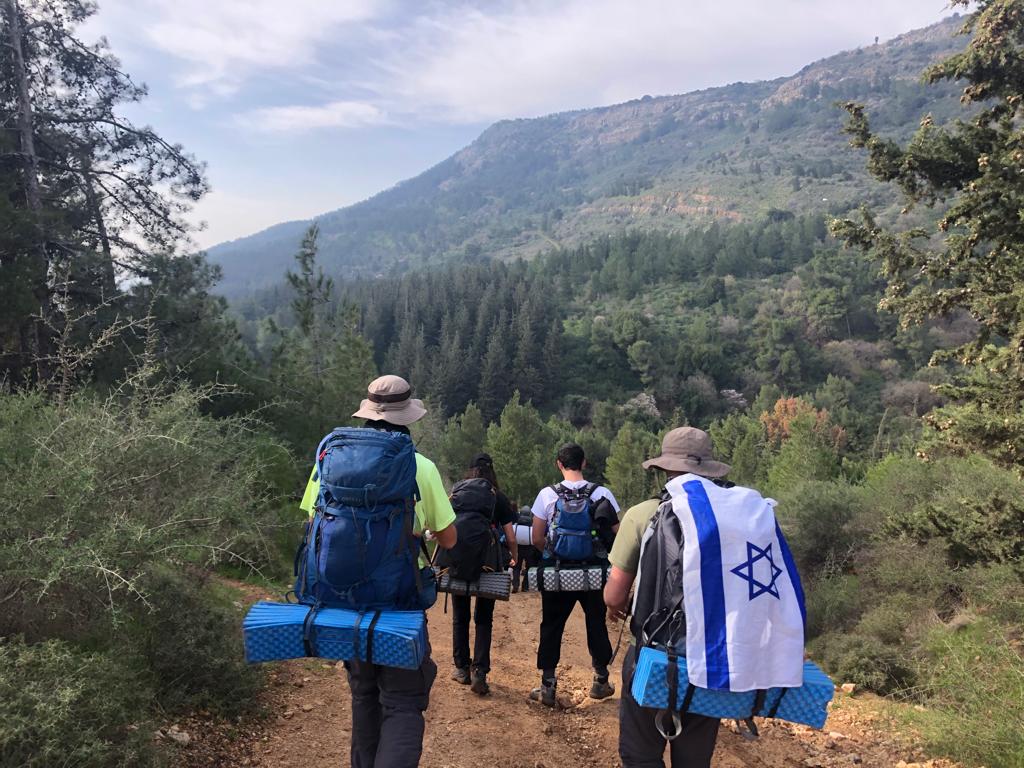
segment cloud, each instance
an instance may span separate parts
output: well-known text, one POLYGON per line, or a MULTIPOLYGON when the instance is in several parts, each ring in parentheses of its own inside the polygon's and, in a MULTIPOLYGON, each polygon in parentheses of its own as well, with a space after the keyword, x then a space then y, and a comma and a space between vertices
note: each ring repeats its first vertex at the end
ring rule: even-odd
POLYGON ((175 74, 180 87, 207 91, 213 97, 231 95, 256 74, 277 70, 302 70, 314 62, 317 50, 326 43, 343 37, 377 15, 385 5, 381 0, 180 0, 138 0, 130 3, 111 2, 101 13, 102 27, 138 37, 139 33, 147 44, 186 65, 175 74))
POLYGON ((255 109, 242 114, 236 119, 239 124, 248 129, 264 133, 282 133, 293 134, 328 128, 351 128, 372 125, 378 125, 387 122, 386 114, 375 105, 356 101, 334 101, 319 106, 293 105, 255 109))
POLYGON ((950 10, 945 0, 862 0, 853 4, 836 0, 739 0, 732 2, 661 0, 430 0, 138 0, 131 2, 111 0, 100 15, 147 46, 169 57, 175 83, 185 92, 184 101, 196 110, 238 94, 250 109, 243 117, 264 132, 294 131, 307 119, 311 128, 343 128, 387 122, 472 124, 618 102, 648 94, 678 93, 739 80, 763 79, 792 73, 811 60, 937 21, 950 10), (305 106, 264 107, 286 87, 305 106))
POLYGON ((394 53, 379 62, 383 76, 375 86, 393 113, 403 109, 445 121, 481 122, 500 118, 530 116, 577 107, 598 105, 653 94, 678 93, 742 79, 759 79, 792 73, 812 59, 872 41, 876 34, 884 39, 940 19, 949 8, 942 0, 864 0, 855 4, 801 0, 681 3, 676 0, 572 0, 556 4, 523 0, 496 11, 484 4, 450 6, 417 18, 404 32, 404 43, 390 48, 394 53))

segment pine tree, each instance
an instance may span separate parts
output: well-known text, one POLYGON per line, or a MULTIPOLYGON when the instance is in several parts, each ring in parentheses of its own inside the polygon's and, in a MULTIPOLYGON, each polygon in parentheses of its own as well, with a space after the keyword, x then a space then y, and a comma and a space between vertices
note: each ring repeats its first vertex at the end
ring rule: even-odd
POLYGON ((642 463, 657 454, 659 443, 657 436, 641 428, 631 421, 627 420, 620 429, 611 444, 605 471, 609 486, 624 509, 656 495, 658 482, 656 474, 643 469, 642 463))
POLYGON ((475 454, 483 451, 487 436, 487 430, 480 409, 471 402, 461 415, 451 417, 446 424, 440 457, 443 470, 447 476, 453 480, 458 477, 468 468, 469 462, 475 454))
POLYGON ((492 457, 497 475, 503 489, 509 498, 519 503, 531 503, 541 488, 555 481, 556 470, 554 465, 555 439, 532 404, 521 402, 519 393, 515 393, 502 411, 499 421, 491 424, 487 431, 487 451, 492 457))
MULTIPOLYGON (((899 314, 905 325, 966 312, 978 323, 974 338, 959 349, 936 357, 936 363, 957 358, 964 367, 957 379, 939 390, 955 402, 927 417, 941 444, 963 454, 982 452, 1000 463, 1024 471, 1024 221, 1019 214, 1024 208, 1024 182, 1020 127, 1024 109, 1024 6, 1019 0, 982 0, 963 29, 973 35, 965 50, 932 66, 924 75, 928 82, 966 80, 962 101, 971 111, 963 119, 941 127, 926 115, 914 137, 904 147, 873 133, 863 105, 846 104, 850 117, 847 128, 853 146, 867 150, 869 171, 878 179, 898 185, 911 205, 944 206, 934 231, 920 228, 890 229, 880 224, 866 208, 859 219, 833 221, 831 230, 849 244, 868 251, 881 262, 888 284, 883 306, 899 314)), ((968 0, 953 0, 953 5, 969 6, 968 0)))
POLYGON ((12 128, 5 136, 13 146, 0 157, 15 173, 10 186, 12 225, 5 236, 15 235, 0 250, 0 281, 15 300, 0 307, 0 337, 8 354, 2 357, 2 372, 26 371, 37 363, 36 379, 48 379, 52 368, 52 337, 84 309, 104 305, 117 298, 117 273, 135 278, 154 268, 153 259, 173 253, 186 242, 190 229, 183 216, 207 189, 202 166, 176 145, 167 142, 149 128, 136 126, 117 112, 121 105, 142 100, 146 91, 124 74, 104 43, 89 46, 75 37, 75 28, 95 12, 95 4, 81 0, 1 0, 0 5, 0 124, 12 128))
POLYGON ((287 272, 287 279, 295 294, 292 301, 295 328, 278 332, 271 362, 271 377, 281 394, 275 413, 278 429, 300 454, 306 451, 330 429, 348 422, 363 396, 367 383, 374 378, 376 369, 371 348, 358 332, 358 312, 352 307, 334 308, 331 280, 325 277, 317 262, 317 229, 315 224, 310 227, 295 257, 298 272, 287 272))
POLYGON ((496 419, 512 392, 511 371, 508 337, 508 318, 503 310, 489 339, 481 371, 477 401, 485 420, 489 422, 496 419))

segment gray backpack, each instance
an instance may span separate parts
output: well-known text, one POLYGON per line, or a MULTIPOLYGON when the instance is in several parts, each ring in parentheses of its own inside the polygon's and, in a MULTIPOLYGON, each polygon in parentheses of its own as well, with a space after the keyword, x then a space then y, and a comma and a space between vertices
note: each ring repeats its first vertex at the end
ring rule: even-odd
POLYGON ((683 536, 680 523, 667 496, 662 496, 662 502, 642 538, 639 565, 635 586, 630 629, 637 639, 638 649, 647 646, 654 646, 668 650, 685 650, 686 629, 683 601, 682 568, 683 536))

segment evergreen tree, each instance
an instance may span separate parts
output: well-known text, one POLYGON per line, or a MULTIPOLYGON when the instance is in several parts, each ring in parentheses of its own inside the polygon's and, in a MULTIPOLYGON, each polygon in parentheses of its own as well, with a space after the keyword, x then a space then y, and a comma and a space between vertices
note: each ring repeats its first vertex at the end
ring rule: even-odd
POLYGON ((612 441, 605 472, 609 486, 624 509, 646 499, 656 497, 658 480, 656 473, 645 470, 641 463, 657 454, 659 443, 657 436, 628 420, 622 426, 612 441))
POLYGON ((317 229, 315 223, 309 229, 296 256, 297 272, 286 275, 295 293, 292 302, 295 326, 289 330, 275 329, 277 338, 271 361, 271 378, 282 398, 274 411, 277 428, 301 456, 332 428, 348 422, 364 395, 367 383, 374 378, 376 370, 371 348, 358 333, 358 313, 351 307, 334 308, 331 283, 317 264, 317 229))
POLYGON ((153 256, 170 254, 186 243, 190 228, 183 218, 190 205, 207 191, 201 164, 147 127, 137 127, 119 113, 121 105, 140 101, 146 90, 132 82, 103 43, 88 46, 75 36, 75 28, 95 12, 95 4, 81 0, 4 0, 0 5, 0 121, 7 129, 0 141, 0 169, 3 179, 5 225, 0 258, 0 280, 5 300, 0 307, 0 334, 6 354, 0 358, 0 373, 13 373, 16 381, 28 375, 46 380, 53 374, 54 335, 64 333, 63 326, 84 314, 99 322, 114 323, 115 315, 87 311, 117 300, 117 274, 138 278, 140 271, 154 269, 153 256))
POLYGON ((474 403, 470 403, 461 415, 450 417, 445 427, 440 454, 440 460, 444 473, 452 480, 462 476, 467 468, 472 457, 483 450, 487 439, 487 429, 480 410, 474 403))
POLYGON ((556 481, 557 471, 554 464, 554 456, 557 449, 556 440, 534 407, 528 403, 522 403, 517 391, 501 412, 500 419, 487 428, 487 451, 492 457, 497 475, 504 491, 516 503, 531 503, 541 488, 556 481))
MULTIPOLYGON (((888 283, 884 305, 898 313, 905 324, 966 312, 978 323, 973 338, 954 352, 942 353, 936 361, 956 358, 967 367, 955 380, 940 390, 955 403, 928 416, 943 445, 965 454, 982 452, 1004 465, 1024 469, 1024 221, 1019 214, 1024 205, 1020 124, 1024 116, 1024 15, 1020 0, 982 0, 963 28, 973 36, 964 51, 933 65, 924 75, 928 82, 966 80, 962 101, 973 111, 963 119, 941 127, 926 115, 914 137, 904 147, 873 133, 863 105, 847 103, 850 118, 847 128, 853 146, 868 150, 868 170, 878 179, 898 185, 910 205, 944 206, 934 231, 918 228, 890 229, 880 224, 865 208, 860 219, 833 221, 833 231, 851 245, 863 248, 880 260, 888 283)), ((969 6, 968 0, 953 0, 953 5, 969 6)))
POLYGON ((734 413, 711 425, 709 431, 712 437, 717 458, 732 467, 727 479, 740 485, 751 487, 758 487, 764 479, 766 443, 764 426, 756 417, 742 413, 734 413))
POLYGON ((499 413, 513 391, 511 375, 511 358, 508 340, 508 315, 502 311, 488 341, 486 354, 483 359, 483 365, 480 375, 477 401, 485 420, 489 422, 497 418, 499 413))

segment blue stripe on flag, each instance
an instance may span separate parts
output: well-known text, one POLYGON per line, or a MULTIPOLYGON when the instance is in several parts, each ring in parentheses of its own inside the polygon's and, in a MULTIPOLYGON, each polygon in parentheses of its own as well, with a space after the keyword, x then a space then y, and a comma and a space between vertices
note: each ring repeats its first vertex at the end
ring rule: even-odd
POLYGON ((806 632, 806 617, 805 598, 799 574, 793 557, 787 542, 777 521, 776 522, 776 532, 787 573, 792 584, 797 598, 804 626, 806 632))
POLYGON ((705 650, 707 673, 707 688, 715 690, 730 690, 729 665, 726 638, 726 616, 721 545, 718 527, 709 499, 701 482, 693 479, 682 486, 687 494, 691 512, 696 526, 701 560, 700 569, 704 617, 705 650))

